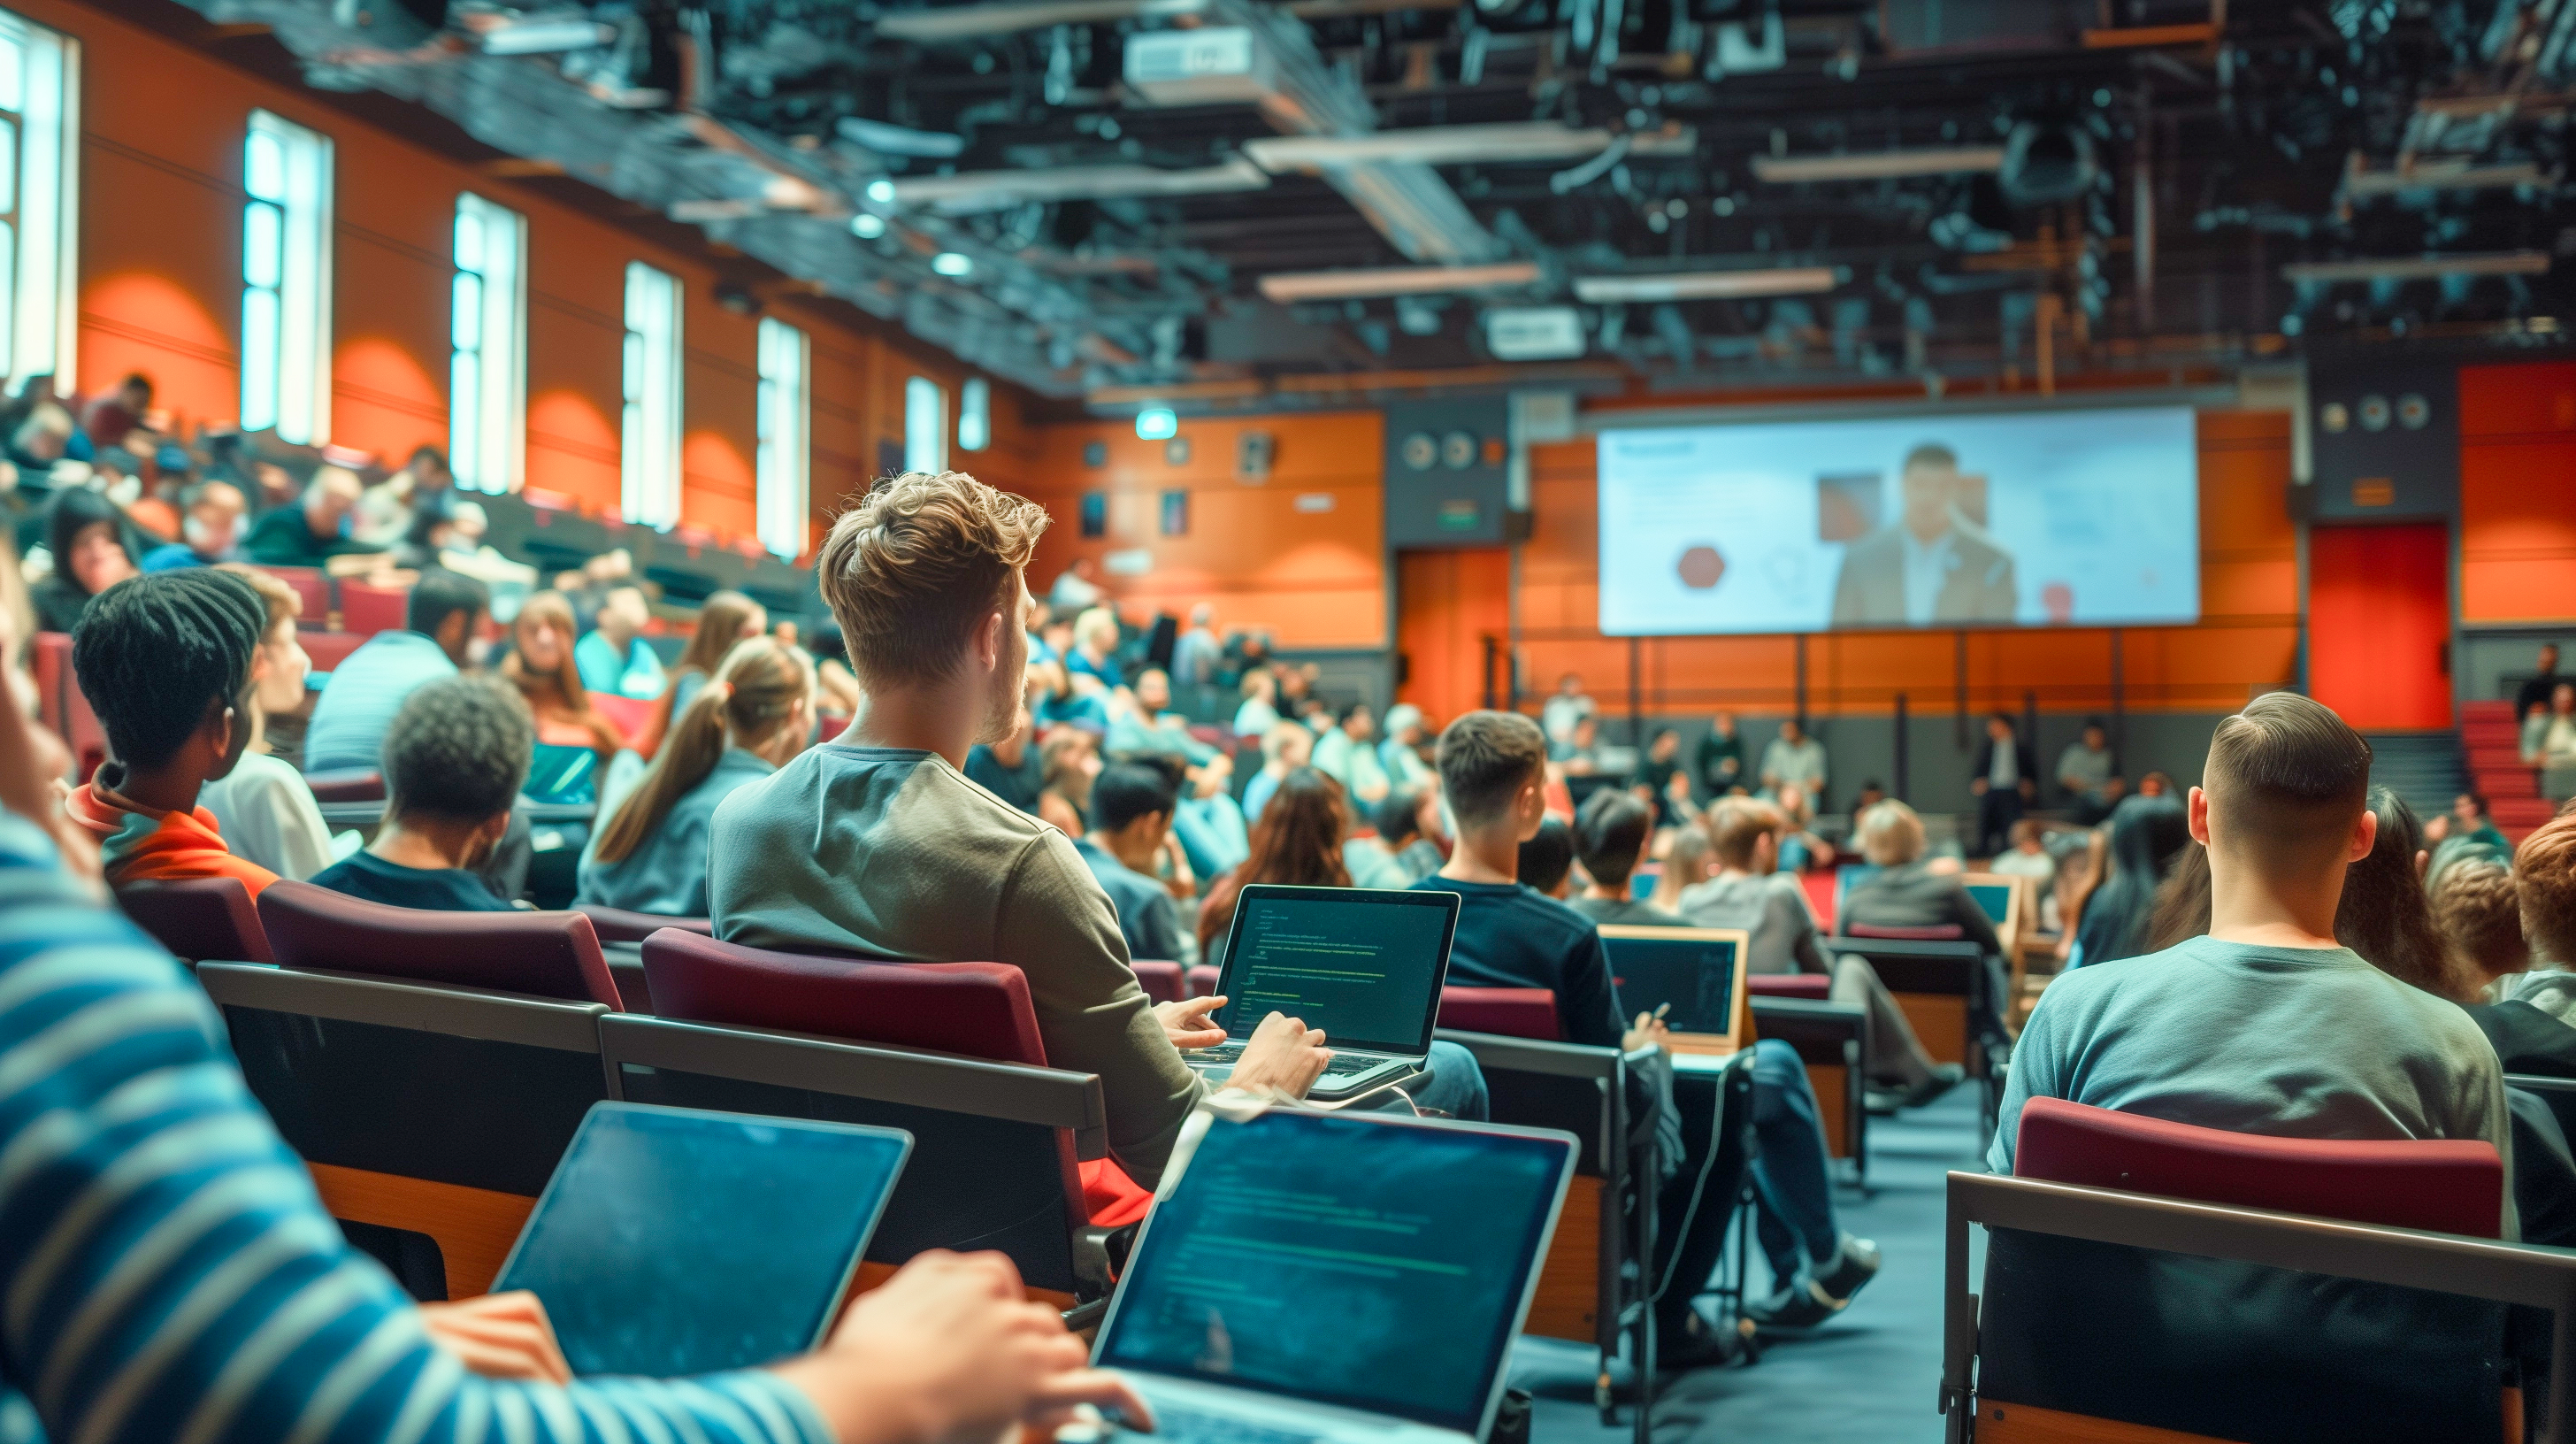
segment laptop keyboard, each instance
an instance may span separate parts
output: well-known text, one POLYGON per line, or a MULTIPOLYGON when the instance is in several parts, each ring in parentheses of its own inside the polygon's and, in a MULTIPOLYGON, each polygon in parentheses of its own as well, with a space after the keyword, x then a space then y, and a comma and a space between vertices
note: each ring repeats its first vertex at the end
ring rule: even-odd
POLYGON ((1122 1429, 1108 1436, 1112 1439, 1158 1439, 1170 1444, 1322 1444, 1326 1437, 1301 1429, 1283 1429, 1260 1426, 1235 1415, 1178 1410, 1165 1405, 1157 1408, 1158 1431, 1151 1435, 1136 1434, 1122 1429))
MULTIPOLYGON (((1379 1068, 1389 1060, 1377 1055, 1352 1053, 1337 1053, 1329 1062, 1324 1072, 1325 1077, 1334 1078, 1355 1076, 1379 1068)), ((1245 1044, 1237 1042, 1228 1042, 1199 1051, 1193 1056, 1202 1066, 1230 1068, 1240 1060, 1245 1044)))

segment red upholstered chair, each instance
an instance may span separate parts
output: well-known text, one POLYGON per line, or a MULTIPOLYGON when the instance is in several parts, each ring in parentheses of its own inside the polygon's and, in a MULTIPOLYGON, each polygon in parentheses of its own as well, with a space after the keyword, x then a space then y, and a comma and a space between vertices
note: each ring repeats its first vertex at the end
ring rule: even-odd
POLYGON ((1956 941, 1966 937, 1963 928, 1957 924, 1944 924, 1917 926, 1886 926, 1852 923, 1843 930, 1850 937, 1906 941, 1956 941))
POLYGON ((382 773, 374 767, 320 771, 306 774, 305 780, 317 803, 339 803, 384 801, 387 795, 382 773))
POLYGON ((1755 996, 1782 997, 1826 1001, 1830 999, 1831 978, 1824 974, 1801 973, 1797 974, 1749 974, 1746 980, 1748 992, 1755 996))
POLYGON ((2394 1227, 2493 1238, 2499 1237, 2506 1179, 2495 1147, 2478 1140, 2395 1141, 2298 1139, 2238 1134, 2035 1096, 2023 1106, 2014 1159, 2015 1176, 2394 1227))
POLYGON ((603 1004, 615 1011, 623 1006, 589 918, 573 912, 441 912, 394 907, 354 898, 306 883, 281 880, 262 891, 257 910, 277 961, 286 968, 338 972, 603 1004))
POLYGON ((1130 964, 1149 1000, 1157 1004, 1180 1001, 1184 999, 1186 982, 1182 965, 1175 961, 1139 959, 1130 964))
POLYGON ((712 919, 673 917, 637 912, 598 905, 576 903, 574 910, 590 918, 601 943, 641 943, 654 932, 667 927, 713 937, 712 919))
POLYGON ((300 628, 328 629, 331 608, 331 581, 324 571, 314 568, 279 566, 259 566, 259 570, 278 578, 295 591, 301 604, 298 620, 300 628))
POLYGON ((74 758, 74 783, 86 782, 106 756, 106 743, 102 726, 79 689, 71 658, 71 637, 65 633, 41 633, 36 637, 31 659, 39 696, 39 714, 42 720, 65 741, 74 758))
MULTIPOLYGON (((780 1029, 1038 1067, 1049 1066, 1024 974, 1016 967, 988 962, 912 963, 794 954, 748 947, 667 927, 645 938, 642 949, 647 982, 659 1017, 724 1025, 780 1029)), ((1085 1214, 1093 1224, 1116 1227, 1142 1218, 1152 1199, 1107 1158, 1079 1164, 1085 1214)))
POLYGON ((1561 1042, 1562 1036, 1553 992, 1543 989, 1446 986, 1443 990, 1437 1024, 1446 1029, 1561 1042))
POLYGON ((381 587, 353 579, 344 579, 339 587, 343 631, 365 637, 386 630, 400 630, 405 627, 409 592, 408 587, 381 587))
POLYGON ((1222 977, 1222 970, 1216 966, 1200 965, 1187 968, 1185 981, 1187 997, 1213 996, 1216 992, 1222 977))
POLYGON ((370 640, 369 636, 345 631, 317 631, 300 633, 299 640, 310 660, 314 672, 326 674, 337 670, 349 656, 370 640))
POLYGON ((251 896, 239 878, 215 877, 129 885, 116 891, 118 905, 134 923, 157 940, 175 956, 191 963, 210 960, 269 964, 275 961, 251 896))

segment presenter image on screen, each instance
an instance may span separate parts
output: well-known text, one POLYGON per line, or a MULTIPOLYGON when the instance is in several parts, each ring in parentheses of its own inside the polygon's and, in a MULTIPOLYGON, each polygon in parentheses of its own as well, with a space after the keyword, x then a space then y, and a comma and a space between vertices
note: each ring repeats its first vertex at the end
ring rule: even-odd
POLYGON ((1965 505, 1972 483, 1961 474, 1957 455, 1948 445, 1925 441, 1907 453, 1901 471, 1902 511, 1895 523, 1849 544, 1842 557, 1830 624, 1838 628, 1955 625, 2014 622, 2017 603, 2014 557, 1988 530, 1971 520, 1965 505))

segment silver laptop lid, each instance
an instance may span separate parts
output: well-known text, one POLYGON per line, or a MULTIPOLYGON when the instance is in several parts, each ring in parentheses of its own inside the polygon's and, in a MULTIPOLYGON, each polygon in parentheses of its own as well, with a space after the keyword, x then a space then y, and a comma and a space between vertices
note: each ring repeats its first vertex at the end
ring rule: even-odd
POLYGON ((1230 1003, 1217 1017, 1232 1039, 1247 1039, 1269 1013, 1279 1011, 1326 1032, 1329 1047, 1421 1057, 1430 1045, 1462 900, 1456 893, 1253 884, 1241 888, 1218 990, 1230 1003))
POLYGON ((1099 1336, 1095 1360, 1105 1366, 1356 1409, 1482 1437, 1499 1399, 1510 1341, 1521 1325, 1576 1155, 1577 1140, 1562 1133, 1274 1108, 1243 1122, 1215 1121, 1169 1196, 1150 1215, 1099 1336))

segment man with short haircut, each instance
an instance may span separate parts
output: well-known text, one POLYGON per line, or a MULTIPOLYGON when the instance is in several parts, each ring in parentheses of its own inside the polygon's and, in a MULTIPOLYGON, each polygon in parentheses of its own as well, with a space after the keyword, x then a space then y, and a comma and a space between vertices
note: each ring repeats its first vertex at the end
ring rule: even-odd
POLYGON ((1805 734, 1801 721, 1793 716, 1780 722, 1777 735, 1763 750, 1758 776, 1763 789, 1775 796, 1794 787, 1810 798, 1820 799, 1828 782, 1828 760, 1821 742, 1805 734))
POLYGON ((2026 804, 2037 799, 2036 757, 2030 744, 2019 740, 2013 718, 1998 712, 1987 720, 1985 737, 1972 770, 1970 789, 1976 800, 1976 834, 1971 855, 1988 858, 2008 848, 2010 829, 2020 820, 2026 804))
POLYGON ((1983 482, 1962 474, 1959 457, 1949 445, 1926 441, 1908 451, 1900 466, 1901 512, 1896 521, 1846 546, 1837 578, 1830 622, 1833 627, 1922 626, 2014 621, 2018 598, 2013 554, 1969 515, 1983 482))
MULTIPOLYGON (((1455 827, 1456 850, 1446 867, 1414 888, 1459 893, 1462 900, 1448 977, 1456 985, 1549 989, 1556 996, 1560 1034, 1571 1043, 1633 1051, 1662 1044, 1668 1035, 1662 1022, 1644 1015, 1624 1026, 1603 942, 1593 922, 1523 883, 1518 872, 1521 846, 1542 831, 1547 743, 1537 723, 1517 713, 1474 710, 1453 721, 1438 742, 1437 763, 1455 827)), ((1815 1098, 1794 1048, 1772 1039, 1754 1045, 1754 1113, 1761 1154, 1752 1167, 1765 1212, 1762 1239, 1783 1288, 1777 1297, 1748 1307, 1747 1315, 1784 1328, 1810 1327, 1839 1311, 1880 1266, 1876 1245, 1844 1234, 1837 1226, 1815 1098)), ((1681 1169, 1660 1193, 1657 1213, 1675 1229, 1689 1217, 1689 1232, 1664 1234, 1674 1280, 1657 1304, 1660 1370, 1678 1370, 1719 1362, 1733 1354, 1732 1340, 1711 1331, 1689 1302, 1722 1253, 1727 1211, 1690 1208, 1708 1131, 1683 1127, 1681 1169)), ((1646 1106, 1632 1087, 1631 1106, 1646 1106)))
MULTIPOLYGON (((1102 1078, 1110 1156, 1141 1186, 1158 1183, 1183 1123, 1209 1088, 1181 1059, 1174 1035, 1200 1046, 1215 1029, 1151 1006, 1134 978, 1114 907, 1064 834, 992 796, 958 771, 971 745, 1008 736, 1021 725, 1027 605, 1024 570, 1049 519, 1043 508, 957 473, 912 473, 884 482, 838 519, 817 556, 818 585, 842 632, 867 703, 843 735, 732 794, 717 810, 710 834, 710 903, 719 936, 749 946, 922 961, 994 960, 1023 970, 1049 1063, 1102 1078)), ((1273 1013, 1256 1030, 1227 1086, 1303 1097, 1330 1058, 1303 1023, 1273 1013)))
POLYGON ((661 661, 642 636, 651 616, 643 591, 635 586, 619 586, 608 591, 595 619, 595 627, 579 639, 574 648, 575 660, 584 688, 592 692, 644 701, 659 698, 666 681, 661 661))
POLYGON ((225 481, 207 481, 189 489, 183 497, 182 540, 166 543, 147 552, 140 561, 141 570, 151 572, 240 561, 246 501, 238 488, 225 481))
POLYGON ((518 690, 491 678, 454 676, 422 685, 408 697, 386 735, 381 761, 389 798, 383 826, 368 848, 314 875, 313 884, 369 901, 432 911, 509 911, 513 905, 494 892, 479 873, 510 827, 514 803, 528 773, 535 737, 533 717, 518 690))
POLYGON ((1760 976, 1803 972, 1829 975, 1832 1001, 1865 1008, 1871 1015, 1870 1049, 1864 1064, 1874 1104, 1883 1111, 1929 1104, 1965 1077, 1959 1065, 1935 1063, 1923 1049, 1907 1017, 1864 957, 1827 954, 1814 918, 1794 878, 1777 871, 1778 845, 1787 821, 1773 805, 1749 798, 1724 798, 1712 807, 1706 819, 1717 869, 1709 879, 1685 889, 1679 900, 1682 917, 1690 926, 1744 930, 1748 936, 1747 972, 1760 976))
POLYGON ((1654 812, 1631 792, 1607 789, 1596 793, 1578 810, 1573 831, 1576 853, 1590 884, 1570 904, 1597 925, 1684 926, 1681 915, 1630 895, 1632 875, 1653 833, 1654 812))
POLYGON ((1517 853, 1518 876, 1523 885, 1561 904, 1569 900, 1573 882, 1574 846, 1571 831, 1560 818, 1551 815, 1543 818, 1537 831, 1520 843, 1517 853))
POLYGON ((277 877, 271 872, 229 852, 213 814, 197 804, 203 785, 229 775, 251 743, 257 706, 253 664, 268 621, 264 603, 243 578, 210 568, 132 578, 92 598, 73 634, 73 665, 78 684, 105 731, 111 756, 67 801, 70 816, 99 840, 102 866, 110 886, 219 876, 239 879, 254 896, 277 877))
POLYGON ((2486 799, 2477 793, 2467 792, 2457 795, 2453 806, 2448 837, 2504 853, 2511 852, 2511 844, 2490 818, 2486 799))
MULTIPOLYGON (((2365 806, 2371 748, 2331 710, 2295 693, 2273 692, 2221 722, 2213 737, 2201 785, 2188 792, 2188 830, 2207 850, 2211 895, 2210 932, 2150 957, 2063 973, 2044 994, 2019 1039, 1988 1161, 1995 1172, 2011 1172, 2018 1124, 2026 1100, 2044 1096, 2222 1130, 2270 1136, 2351 1139, 2479 1139, 2494 1145, 2511 1171, 2509 1118, 2496 1052, 2455 1005, 2398 981, 2337 943, 2333 926, 2348 867, 2371 852, 2377 820, 2365 806)), ((2518 1234, 2510 1193, 2502 1221, 2505 1238, 2518 1234)))
POLYGON ((481 583, 443 570, 422 572, 406 600, 405 630, 380 632, 339 663, 316 701, 304 742, 304 768, 308 773, 377 767, 387 732, 410 692, 429 682, 456 675, 468 658, 470 645, 489 610, 489 594, 481 583))
POLYGON ((278 508, 262 516, 253 528, 243 548, 251 559, 261 565, 324 568, 336 557, 379 553, 382 548, 351 540, 354 508, 364 489, 358 474, 344 466, 327 464, 317 469, 298 506, 278 508))
POLYGON ((1087 833, 1073 844, 1110 898, 1131 958, 1197 962, 1194 932, 1180 916, 1179 897, 1187 896, 1188 876, 1185 865, 1170 886, 1155 876, 1169 836, 1179 794, 1174 768, 1136 759, 1108 765, 1092 785, 1087 833))

